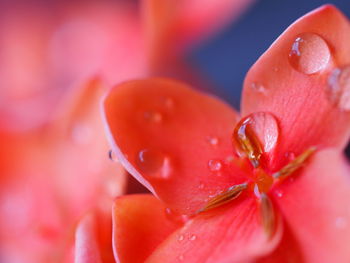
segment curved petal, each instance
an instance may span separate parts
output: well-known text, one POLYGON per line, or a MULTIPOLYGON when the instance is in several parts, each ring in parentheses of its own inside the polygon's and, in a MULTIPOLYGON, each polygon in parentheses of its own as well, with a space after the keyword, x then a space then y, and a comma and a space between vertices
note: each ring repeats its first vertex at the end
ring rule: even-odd
POLYGON ((183 262, 194 263, 199 263, 203 262, 210 263, 220 263, 251 262, 257 257, 265 255, 275 248, 278 243, 280 236, 276 236, 270 240, 265 233, 260 220, 258 206, 255 198, 251 197, 242 198, 220 208, 201 214, 186 222, 184 226, 175 232, 159 246, 146 262, 151 263, 183 262))
POLYGON ((96 229, 96 223, 92 214, 85 216, 79 224, 76 231, 75 242, 75 263, 98 263, 102 262, 101 260, 100 251, 98 245, 97 237, 95 227, 96 229))
POLYGON ((163 240, 177 228, 181 225, 181 222, 171 218, 162 202, 161 202, 152 195, 142 194, 144 195, 129 195, 120 197, 115 201, 113 209, 113 247, 116 260, 120 263, 140 263, 144 261, 163 240), (136 248, 137 253, 134 252, 136 248))
POLYGON ((288 225, 284 223, 283 230, 283 234, 280 242, 276 248, 273 252, 263 257, 258 259, 255 263, 279 263, 283 262, 294 263, 303 263, 305 262, 299 245, 292 233, 288 225))
MULTIPOLYGON (((348 21, 334 6, 326 5, 310 13, 298 20, 287 29, 259 59, 250 70, 245 80, 242 107, 242 114, 246 115, 253 112, 264 111, 273 113, 279 119, 281 131, 278 158, 283 158, 285 152, 293 152, 297 155, 310 146, 321 146, 344 147, 349 137, 350 127, 350 112, 343 111, 332 103, 327 93, 329 73, 336 67, 340 67, 350 63, 350 26, 348 21), (297 40, 299 35, 306 33, 306 44, 300 50, 296 45, 304 40, 297 40), (289 55, 293 47, 295 52, 299 52, 300 61, 289 60, 289 55)), ((278 160, 275 165, 279 166, 282 164, 278 160)))
POLYGON ((315 154, 314 158, 298 177, 293 180, 287 180, 275 190, 275 200, 290 227, 291 231, 299 244, 306 262, 318 262, 322 263, 331 262, 350 262, 350 252, 349 248, 350 240, 350 170, 348 165, 344 161, 340 153, 334 150, 326 150, 315 154))
POLYGON ((238 166, 234 160, 226 161, 227 158, 233 155, 231 136, 234 126, 237 121, 237 114, 225 104, 214 98, 194 91, 184 84, 172 80, 162 79, 147 79, 127 82, 115 87, 108 95, 104 103, 105 118, 107 123, 109 136, 114 150, 127 170, 150 190, 167 203, 169 207, 183 213, 190 214, 201 208, 208 197, 217 193, 245 180, 244 172, 238 166))

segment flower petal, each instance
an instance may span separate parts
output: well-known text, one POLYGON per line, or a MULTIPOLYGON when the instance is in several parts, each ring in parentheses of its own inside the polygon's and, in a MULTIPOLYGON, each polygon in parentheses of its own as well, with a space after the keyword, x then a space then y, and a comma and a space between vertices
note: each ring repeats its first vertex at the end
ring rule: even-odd
POLYGON ((164 239, 177 228, 182 224, 178 221, 170 218, 170 215, 167 215, 165 206, 157 199, 151 195, 143 194, 141 195, 131 195, 119 197, 114 203, 113 212, 113 248, 117 262, 122 263, 124 262, 131 263, 143 262, 164 239), (135 249, 137 249, 137 253, 135 253, 135 249))
MULTIPOLYGON (((277 159, 282 158, 286 151, 293 152, 297 155, 311 146, 324 146, 344 147, 349 137, 350 127, 350 112, 343 111, 331 103, 327 93, 329 73, 336 67, 340 67, 350 63, 350 26, 348 21, 334 6, 326 5, 310 13, 298 20, 288 28, 260 58, 249 71, 245 81, 243 95, 242 114, 246 115, 253 112, 263 111, 272 113, 279 119, 281 131, 277 159), (292 48, 297 49, 292 52, 299 52, 300 61, 289 61, 289 56, 292 48), (306 41, 302 49, 298 50, 297 44, 303 41, 303 37, 297 39, 303 33, 306 41), (294 62, 301 66, 296 70, 294 62)), ((277 161, 276 165, 280 167, 281 163, 277 161)))
POLYGON ((91 214, 84 217, 83 219, 79 224, 76 232, 75 255, 75 263, 94 263, 94 262, 98 263, 102 262, 99 249, 98 244, 95 228, 96 227, 96 223, 93 216, 91 214))
POLYGON ((261 223, 261 219, 259 213, 258 204, 254 197, 249 197, 243 198, 221 207, 199 215, 190 220, 180 229, 175 232, 159 246, 146 262, 155 263, 160 262, 164 263, 169 262, 182 262, 195 263, 204 262, 208 263, 245 262, 251 262, 258 257, 266 254, 274 249, 280 239, 279 234, 270 240, 265 233, 261 223))
POLYGON ((275 200, 279 207, 285 219, 290 226, 292 232, 299 244, 306 262, 350 262, 350 252, 349 248, 350 240, 350 170, 348 165, 344 161, 339 152, 331 150, 326 150, 316 154, 311 162, 299 176, 293 180, 287 180, 275 190, 276 197, 275 200))
POLYGON ((255 0, 162 0, 144 0, 142 8, 146 33, 146 37, 150 50, 150 56, 153 66, 161 66, 164 62, 178 57, 183 50, 214 33, 240 15, 242 11, 248 7, 255 0))
POLYGON ((108 95, 104 103, 105 118, 108 125, 108 133, 115 152, 126 169, 150 190, 167 203, 169 207, 183 213, 190 214, 195 212, 202 207, 210 195, 215 195, 231 186, 242 182, 246 179, 244 173, 231 157, 233 156, 231 137, 234 125, 237 121, 237 115, 229 106, 210 96, 200 94, 192 90, 184 84, 172 80, 160 79, 147 79, 127 82, 115 87, 108 95))

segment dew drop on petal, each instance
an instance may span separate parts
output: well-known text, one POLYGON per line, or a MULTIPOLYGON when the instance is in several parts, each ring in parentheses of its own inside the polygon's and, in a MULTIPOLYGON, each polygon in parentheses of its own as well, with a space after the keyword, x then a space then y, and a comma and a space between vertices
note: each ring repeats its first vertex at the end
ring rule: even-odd
POLYGON ((198 189, 204 189, 204 184, 202 182, 200 185, 199 183, 198 189))
POLYGON ((330 60, 331 54, 330 50, 325 40, 320 36, 314 33, 302 33, 296 37, 291 47, 289 55, 289 61, 293 68, 300 72, 307 74, 313 74, 318 72, 325 68, 330 60))
POLYGON ((179 235, 178 240, 180 242, 184 240, 184 235, 180 234, 182 235, 179 235))
POLYGON ((152 150, 146 149, 139 151, 136 160, 136 164, 137 166, 140 170, 140 172, 144 173, 148 176, 165 179, 169 178, 171 174, 172 170, 170 159, 169 157, 160 152, 152 150))
POLYGON ((262 84, 258 82, 254 82, 251 84, 251 88, 254 92, 255 91, 259 93, 264 93, 266 90, 265 86, 262 84))
POLYGON ((192 241, 196 240, 197 238, 197 236, 193 234, 189 236, 189 240, 192 241))
POLYGON ((110 151, 109 149, 108 155, 109 159, 114 162, 118 162, 118 159, 114 151, 111 149, 110 151))
POLYGON ((283 198, 283 192, 280 190, 276 190, 276 192, 275 192, 277 197, 281 198, 282 196, 283 198))
POLYGON ((238 154, 242 155, 242 151, 250 159, 254 166, 258 166, 258 163, 262 153, 265 152, 269 152, 275 147, 278 140, 279 134, 279 129, 278 124, 276 118, 272 114, 265 112, 257 112, 252 114, 251 114, 244 118, 238 123, 236 127, 233 135, 233 139, 234 147, 238 150, 238 154))
POLYGON ((331 103, 339 108, 339 109, 349 111, 350 109, 350 65, 341 68, 337 68, 332 71, 329 76, 328 81, 327 92, 327 96, 331 103))
POLYGON ((208 141, 210 145, 214 146, 218 145, 219 141, 220 140, 216 137, 214 137, 210 136, 209 138, 208 136, 208 141))
POLYGON ((222 167, 222 162, 220 160, 212 159, 208 161, 208 166, 210 171, 215 172, 220 171, 222 167))
POLYGON ((148 111, 144 112, 144 117, 147 121, 155 123, 160 123, 163 119, 163 117, 161 113, 156 111, 148 111))
POLYGON ((286 151, 285 156, 289 162, 290 161, 291 161, 295 159, 296 157, 295 153, 291 152, 287 152, 286 151))

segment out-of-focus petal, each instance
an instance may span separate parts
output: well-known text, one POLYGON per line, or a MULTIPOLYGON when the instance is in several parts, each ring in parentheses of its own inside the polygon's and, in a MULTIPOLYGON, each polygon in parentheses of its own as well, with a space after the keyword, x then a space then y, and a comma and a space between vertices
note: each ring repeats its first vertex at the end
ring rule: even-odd
MULTIPOLYGON (((343 148, 348 141, 350 130, 350 112, 334 105, 331 94, 332 90, 328 83, 330 74, 335 67, 341 67, 350 63, 350 26, 348 20, 334 6, 326 5, 306 15, 298 20, 285 31, 259 59, 249 71, 245 81, 242 106, 242 114, 246 115, 253 112, 262 111, 271 112, 279 119, 280 127, 280 142, 278 146, 275 166, 280 166, 286 152, 292 152, 297 155, 310 146, 324 147, 329 146, 343 148)), ((336 97, 340 94, 338 90, 333 90, 336 97)), ((345 97, 348 91, 344 90, 345 97)))
POLYGON ((77 228, 75 236, 75 263, 98 263, 102 262, 101 259, 96 232, 96 224, 95 219, 91 213, 82 219, 77 228))
POLYGON ((150 190, 166 202, 168 206, 182 213, 190 214, 201 208, 209 196, 217 193, 245 180, 244 172, 240 167, 240 163, 233 158, 233 149, 231 139, 231 135, 238 116, 230 107, 213 97, 193 91, 183 83, 165 79, 147 79, 127 82, 115 87, 108 95, 104 103, 105 117, 110 140, 116 153, 127 170, 150 190))
POLYGON ((201 214, 186 222, 184 226, 175 232, 164 241, 149 258, 146 262, 151 263, 183 262, 194 263, 206 262, 207 263, 226 263, 251 262, 258 257, 265 255, 275 248, 279 241, 280 236, 278 234, 271 239, 268 238, 262 226, 257 202, 253 197, 242 197, 242 199, 238 199, 220 208, 201 214))
POLYGON ((217 32, 230 22, 238 17, 254 0, 144 0, 142 9, 144 18, 145 30, 145 35, 149 46, 151 62, 159 66, 163 64, 167 60, 176 58, 186 48, 202 40, 215 32, 217 32))
POLYGON ((338 151, 332 150, 325 150, 315 154, 313 159, 295 179, 287 180, 275 189, 275 200, 279 207, 290 229, 298 244, 304 258, 305 262, 318 262, 322 263, 331 262, 336 262, 343 263, 350 262, 350 252, 349 248, 350 240, 350 170, 348 165, 338 151))
POLYGON ((121 197, 115 200, 113 211, 113 246, 116 259, 118 263, 140 263, 145 262, 146 259, 162 241, 166 238, 182 224, 169 210, 167 210, 163 203, 151 195, 143 194, 145 195, 130 195, 121 197))

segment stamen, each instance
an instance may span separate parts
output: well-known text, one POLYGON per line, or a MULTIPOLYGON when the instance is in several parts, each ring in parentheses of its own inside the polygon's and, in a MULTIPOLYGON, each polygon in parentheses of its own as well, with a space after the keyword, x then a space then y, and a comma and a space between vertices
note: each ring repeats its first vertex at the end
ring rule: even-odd
POLYGON ((277 179, 280 179, 288 177, 290 175, 302 166, 312 154, 316 151, 316 147, 311 147, 305 151, 300 155, 298 156, 292 161, 285 166, 279 171, 273 174, 273 177, 277 179))
POLYGON ((265 232, 269 239, 270 238, 272 237, 276 230, 276 218, 272 202, 271 201, 268 196, 264 193, 262 193, 260 199, 260 209, 263 227, 265 232))
POLYGON ((242 191, 246 189, 248 185, 247 183, 242 183, 244 184, 240 184, 229 187, 228 189, 221 193, 220 193, 208 201, 206 205, 197 212, 198 213, 204 212, 220 206, 227 203, 236 198, 240 195, 242 191))
POLYGON ((263 152, 261 144, 257 136, 254 132, 250 126, 251 119, 247 118, 242 122, 238 123, 234 131, 233 136, 234 144, 236 141, 236 144, 247 156, 250 161, 254 167, 255 168, 256 168, 260 165, 259 161, 263 152))

